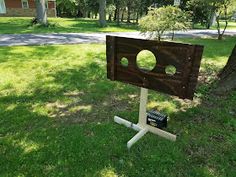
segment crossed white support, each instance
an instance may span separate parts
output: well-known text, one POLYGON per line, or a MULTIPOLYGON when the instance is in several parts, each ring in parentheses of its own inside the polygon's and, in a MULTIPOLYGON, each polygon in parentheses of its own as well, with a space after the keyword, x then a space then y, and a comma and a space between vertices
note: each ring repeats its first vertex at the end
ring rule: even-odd
POLYGON ((130 149, 132 145, 138 141, 140 139, 148 132, 150 132, 165 138, 170 140, 172 141, 176 141, 176 135, 170 133, 162 130, 158 128, 154 127, 151 126, 146 123, 146 120, 147 116, 146 111, 148 96, 148 89, 144 88, 141 88, 140 102, 139 113, 139 119, 138 124, 134 124, 131 122, 117 116, 114 117, 114 121, 119 124, 122 124, 129 128, 131 128, 139 132, 131 139, 127 142, 127 146, 129 150, 130 149))

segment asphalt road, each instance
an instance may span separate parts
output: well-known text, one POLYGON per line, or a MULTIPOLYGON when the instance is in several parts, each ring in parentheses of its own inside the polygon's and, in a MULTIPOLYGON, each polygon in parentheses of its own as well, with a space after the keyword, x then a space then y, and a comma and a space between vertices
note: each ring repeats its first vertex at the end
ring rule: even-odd
MULTIPOLYGON (((71 44, 92 43, 104 43, 105 41, 106 35, 118 36, 134 38, 146 38, 138 32, 117 32, 115 33, 63 33, 41 34, 4 34, 0 35, 0 46, 10 46, 31 45, 43 45, 64 44, 71 44)), ((201 37, 205 38, 206 37, 217 37, 217 31, 215 30, 188 30, 190 31, 182 32, 176 32, 175 37, 179 38, 184 37, 192 38, 201 37)), ((236 36, 236 30, 227 30, 224 35, 235 36, 236 36)), ((167 33, 164 37, 168 37, 172 34, 167 33)))

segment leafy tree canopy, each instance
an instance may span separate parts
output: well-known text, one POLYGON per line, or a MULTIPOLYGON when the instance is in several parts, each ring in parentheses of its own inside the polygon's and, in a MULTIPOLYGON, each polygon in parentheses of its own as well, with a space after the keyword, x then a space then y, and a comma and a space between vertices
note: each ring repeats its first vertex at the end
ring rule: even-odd
POLYGON ((181 10, 180 8, 171 6, 167 6, 165 7, 157 8, 153 8, 149 10, 148 14, 140 20, 140 29, 142 33, 149 36, 149 38, 152 38, 160 40, 162 35, 165 31, 186 30, 190 27, 190 23, 189 21, 190 17, 189 14, 181 10))

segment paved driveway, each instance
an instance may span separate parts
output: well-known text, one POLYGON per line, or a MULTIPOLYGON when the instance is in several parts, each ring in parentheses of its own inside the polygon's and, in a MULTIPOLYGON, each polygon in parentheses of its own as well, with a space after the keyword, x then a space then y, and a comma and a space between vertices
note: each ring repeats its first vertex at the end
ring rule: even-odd
MULTIPOLYGON (((28 45, 42 45, 63 44, 71 44, 92 43, 104 43, 105 41, 105 36, 108 35, 119 36, 135 38, 146 38, 143 36, 138 32, 118 32, 116 33, 63 33, 41 34, 4 34, 0 35, 0 46, 7 46, 28 45)), ((217 31, 215 30, 190 30, 186 32, 176 32, 176 37, 191 37, 189 38, 196 37, 216 37, 217 35, 217 31)), ((236 36, 236 30, 227 30, 224 35, 236 36)), ((172 34, 167 33, 165 36, 167 37, 171 35, 172 34)))

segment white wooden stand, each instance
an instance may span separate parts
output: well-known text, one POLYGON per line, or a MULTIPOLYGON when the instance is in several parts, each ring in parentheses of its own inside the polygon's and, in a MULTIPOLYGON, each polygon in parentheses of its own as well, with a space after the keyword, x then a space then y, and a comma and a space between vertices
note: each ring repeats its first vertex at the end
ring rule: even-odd
POLYGON ((170 140, 172 141, 176 141, 176 135, 174 135, 168 132, 162 130, 155 127, 153 127, 147 124, 146 121, 147 116, 146 111, 148 96, 148 89, 144 88, 141 88, 140 102, 139 113, 139 119, 138 124, 134 124, 131 122, 117 116, 114 117, 114 121, 119 124, 122 124, 139 132, 131 139, 127 142, 127 146, 129 150, 130 149, 132 145, 138 141, 141 138, 148 132, 149 132, 153 133, 170 140))

